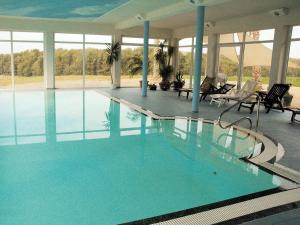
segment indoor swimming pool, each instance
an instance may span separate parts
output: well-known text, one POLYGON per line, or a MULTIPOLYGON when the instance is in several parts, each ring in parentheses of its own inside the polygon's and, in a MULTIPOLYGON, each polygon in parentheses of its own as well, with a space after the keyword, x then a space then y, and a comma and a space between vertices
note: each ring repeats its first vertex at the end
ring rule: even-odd
POLYGON ((151 218, 158 222, 165 214, 175 218, 177 213, 182 213, 186 210, 226 203, 228 199, 239 201, 244 196, 279 191, 284 179, 241 159, 262 152, 264 147, 259 139, 233 128, 225 130, 214 124, 201 120, 194 121, 184 118, 161 120, 155 119, 134 110, 125 104, 117 102, 94 90, 57 90, 55 91, 20 91, 16 92, 0 91, 0 224, 10 225, 29 224, 41 224, 45 225, 62 224, 66 225, 83 224, 89 225, 126 223, 151 218))

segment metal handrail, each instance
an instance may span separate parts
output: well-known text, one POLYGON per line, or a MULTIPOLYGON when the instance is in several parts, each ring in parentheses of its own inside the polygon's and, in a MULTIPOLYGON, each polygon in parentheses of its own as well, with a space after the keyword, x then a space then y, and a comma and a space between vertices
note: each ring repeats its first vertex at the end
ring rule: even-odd
POLYGON ((250 126, 249 129, 252 130, 252 121, 250 117, 243 117, 225 126, 222 125, 222 121, 221 120, 224 114, 226 113, 239 104, 243 102, 252 96, 256 96, 258 101, 257 102, 258 105, 256 117, 256 124, 255 131, 259 130, 258 129, 260 116, 260 97, 259 95, 255 93, 248 94, 245 98, 241 99, 234 104, 223 111, 220 115, 217 122, 222 129, 226 129, 241 122, 242 121, 246 120, 249 121, 250 126))

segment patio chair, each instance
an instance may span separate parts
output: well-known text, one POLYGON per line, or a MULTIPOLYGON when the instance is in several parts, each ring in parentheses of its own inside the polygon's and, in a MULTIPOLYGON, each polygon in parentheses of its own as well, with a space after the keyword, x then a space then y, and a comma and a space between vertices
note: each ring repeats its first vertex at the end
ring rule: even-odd
POLYGON ((217 102, 218 104, 218 106, 220 106, 227 101, 231 100, 235 100, 238 101, 246 97, 252 93, 255 93, 255 89, 257 84, 257 81, 253 80, 247 80, 243 86, 240 90, 233 89, 228 92, 224 94, 215 94, 211 95, 211 103, 213 102, 217 102))
POLYGON ((297 120, 295 117, 300 114, 300 108, 292 107, 286 107, 285 109, 292 112, 291 120, 292 124, 294 122, 298 122, 299 124, 300 120, 297 120))
MULTIPOLYGON (((200 89, 202 93, 202 91, 204 92, 214 88, 215 78, 205 77, 202 83, 201 84, 200 89)), ((193 92, 193 89, 191 88, 182 88, 178 90, 178 97, 180 97, 182 92, 185 92, 186 93, 186 97, 188 100, 189 94, 193 92)))
POLYGON ((219 94, 225 94, 231 90, 237 85, 233 84, 227 84, 229 83, 222 85, 221 87, 217 89, 218 88, 212 88, 207 91, 208 92, 202 93, 201 94, 200 101, 203 100, 205 100, 206 97, 210 95, 219 94))
MULTIPOLYGON (((265 112, 268 113, 272 109, 276 109, 280 110, 284 113, 284 109, 282 105, 282 99, 287 92, 289 90, 290 86, 289 84, 274 84, 268 93, 264 92, 258 92, 259 96, 261 99, 261 103, 263 103, 267 111, 265 112)), ((248 108, 250 109, 250 113, 252 113, 255 105, 257 104, 257 101, 249 99, 249 100, 240 103, 238 110, 240 110, 241 107, 248 108)))

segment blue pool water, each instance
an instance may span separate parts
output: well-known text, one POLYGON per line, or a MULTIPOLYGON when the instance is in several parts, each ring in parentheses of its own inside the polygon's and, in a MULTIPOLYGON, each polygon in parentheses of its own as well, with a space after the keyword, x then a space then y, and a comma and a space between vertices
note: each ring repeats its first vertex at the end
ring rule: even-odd
POLYGON ((278 187, 280 180, 254 166, 239 159, 252 153, 255 147, 260 146, 259 142, 233 129, 223 130, 212 124, 182 119, 158 121, 154 120, 131 109, 126 105, 115 102, 93 90, 85 91, 74 90, 64 91, 0 92, 0 225, 33 225, 37 224, 50 225, 70 225, 79 224, 92 225, 121 223, 143 219, 212 203, 278 187))

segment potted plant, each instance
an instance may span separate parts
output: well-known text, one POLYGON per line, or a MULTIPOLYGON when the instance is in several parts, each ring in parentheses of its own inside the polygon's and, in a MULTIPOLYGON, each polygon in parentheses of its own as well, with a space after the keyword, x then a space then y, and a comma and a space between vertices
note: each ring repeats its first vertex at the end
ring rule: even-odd
POLYGON ((292 98, 293 100, 293 95, 288 92, 284 95, 283 100, 283 105, 286 106, 291 106, 292 98))
POLYGON ((185 84, 185 79, 184 81, 183 76, 180 71, 178 72, 177 73, 175 77, 177 79, 173 82, 174 88, 174 90, 178 90, 182 88, 185 84))
POLYGON ((148 85, 150 90, 156 90, 157 89, 157 85, 155 84, 150 84, 148 85))
POLYGON ((111 82, 112 86, 114 84, 113 77, 112 65, 119 60, 120 52, 121 47, 119 42, 115 42, 117 43, 107 44, 106 47, 106 62, 111 68, 111 82))
POLYGON ((174 50, 173 46, 172 48, 171 46, 167 47, 167 51, 165 51, 166 45, 166 41, 159 43, 159 48, 155 54, 155 59, 157 62, 159 66, 159 75, 161 76, 162 80, 159 84, 161 89, 165 91, 170 89, 171 84, 169 80, 173 71, 173 67, 171 65, 171 58, 173 54, 174 50))

